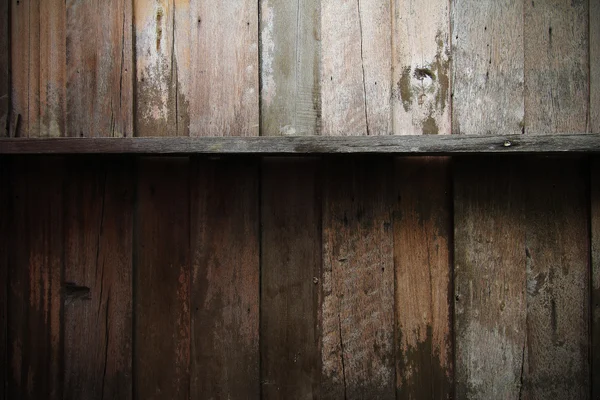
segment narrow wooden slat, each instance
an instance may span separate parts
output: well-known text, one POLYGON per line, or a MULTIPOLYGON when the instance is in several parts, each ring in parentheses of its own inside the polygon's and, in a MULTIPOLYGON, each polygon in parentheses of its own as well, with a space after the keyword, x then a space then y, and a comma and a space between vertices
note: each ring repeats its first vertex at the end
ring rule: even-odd
POLYGON ((137 205, 134 227, 134 275, 133 279, 134 299, 134 358, 133 362, 135 399, 189 399, 190 329, 189 195, 189 163, 187 158, 153 159, 146 158, 138 161, 137 205))
POLYGON ((62 215, 63 193, 62 186, 64 170, 61 159, 38 159, 24 158, 14 162, 14 183, 11 231, 13 236, 11 243, 12 251, 9 269, 9 297, 8 342, 9 372, 7 397, 11 399, 62 399, 62 321, 61 282, 63 271, 63 232, 62 215))
POLYGON ((395 271, 396 359, 397 399, 453 399, 453 354, 452 307, 453 301, 451 252, 452 240, 451 180, 449 158, 435 159, 398 159, 395 164, 396 202, 394 213, 394 249, 395 271))
POLYGON ((417 4, 409 0, 397 0, 392 3, 394 7, 393 18, 393 81, 392 90, 394 134, 447 134, 451 133, 450 108, 451 95, 450 80, 450 2, 442 0, 431 0, 421 1, 417 4))
POLYGON ((37 27, 34 17, 34 25, 29 24, 32 16, 31 3, 35 5, 36 1, 24 0, 12 0, 10 5, 11 13, 11 32, 10 36, 11 44, 11 55, 10 59, 12 72, 11 77, 11 131, 10 136, 18 136, 25 137, 29 136, 30 129, 30 114, 29 109, 37 103, 29 101, 30 81, 36 81, 37 77, 37 67, 30 74, 30 60, 35 61, 37 57, 31 57, 31 44, 35 45, 35 41, 30 42, 30 33, 31 29, 35 30, 37 27))
POLYGON ((590 84, 589 125, 588 132, 600 132, 600 1, 596 0, 589 0, 589 40, 590 84))
POLYGON ((192 269, 191 293, 192 343, 191 398, 260 398, 259 370, 259 268, 258 167, 255 161, 212 161, 196 160, 193 164, 191 205, 192 269))
POLYGON ((9 254, 10 246, 12 242, 12 232, 10 232, 10 215, 8 214, 11 210, 10 206, 11 202, 10 198, 12 194, 11 179, 11 160, 4 158, 0 158, 0 208, 5 213, 0 219, 0 282, 2 282, 0 288, 0 400, 7 400, 7 386, 9 370, 7 331, 8 313, 8 294, 9 290, 8 273, 10 259, 9 254))
POLYGON ((69 163, 66 179, 65 204, 65 254, 64 337, 65 371, 64 375, 65 399, 132 399, 132 258, 133 164, 122 160, 76 159, 69 163))
POLYGON ((393 165, 387 158, 328 162, 325 168, 323 215, 323 244, 322 363, 322 398, 358 398, 391 399, 395 398, 394 345, 394 291, 393 240, 390 187, 387 176, 393 165))
POLYGON ((315 135, 320 133, 321 104, 320 99, 320 30, 321 20, 320 16, 321 2, 317 0, 260 0, 261 64, 261 136, 294 134, 303 135, 315 135))
POLYGON ((524 95, 523 0, 488 0, 482 1, 456 0, 452 6, 452 120, 452 132, 463 134, 487 133, 494 134, 501 132, 516 134, 524 130, 524 95))
POLYGON ((341 1, 323 1, 321 9, 321 29, 322 63, 321 83, 322 95, 322 133, 329 136, 356 135, 384 135, 392 133, 391 84, 391 48, 392 26, 391 2, 382 0, 345 0, 341 1))
POLYGON ((11 94, 10 81, 10 70, 11 66, 10 55, 10 33, 9 29, 10 23, 9 1, 3 1, 0 5, 0 60, 2 60, 0 63, 0 137, 8 136, 9 132, 10 106, 10 98, 11 94))
POLYGON ((600 178, 600 161, 596 157, 591 164, 591 177, 590 181, 591 197, 591 249, 592 253, 591 286, 592 290, 591 307, 592 316, 591 339, 591 371, 592 399, 597 399, 600 395, 600 187, 597 183, 600 178))
POLYGON ((261 221, 262 232, 261 249, 261 361, 262 397, 266 399, 312 399, 319 396, 320 362, 319 345, 320 329, 320 299, 322 254, 321 249, 321 206, 319 172, 319 163, 317 159, 294 160, 268 159, 263 163, 261 221))

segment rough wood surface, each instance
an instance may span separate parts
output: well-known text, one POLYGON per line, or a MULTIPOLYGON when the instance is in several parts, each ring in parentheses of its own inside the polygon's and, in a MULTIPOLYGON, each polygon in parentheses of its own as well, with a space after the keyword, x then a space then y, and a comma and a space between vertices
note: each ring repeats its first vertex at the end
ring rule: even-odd
POLYGON ((451 113, 450 62, 450 2, 443 0, 430 0, 415 2, 411 0, 397 0, 393 2, 393 71, 392 94, 394 134, 449 134, 451 130, 451 113))
POLYGON ((393 240, 390 187, 387 177, 392 165, 389 159, 333 160, 325 166, 323 216, 322 343, 321 353, 322 363, 322 398, 377 399, 395 399, 394 344, 394 285, 393 240))
MULTIPOLYGON (((3 282, 0 286, 0 388, 0 400, 8 399, 6 394, 9 370, 7 331, 8 313, 8 294, 9 288, 8 275, 9 263, 10 259, 8 254, 10 249, 11 239, 13 233, 10 230, 10 216, 4 214, 0 220, 0 282, 3 282)), ((10 211, 12 188, 10 184, 12 180, 11 175, 11 161, 0 157, 0 209, 5 212, 10 211)))
POLYGON ((321 9, 319 0, 260 0, 261 80, 261 135, 266 136, 294 134, 303 135, 316 135, 320 133, 321 104, 320 99, 320 43, 321 9))
POLYGON ((600 132, 600 0, 590 0, 589 5, 589 41, 590 81, 590 86, 589 123, 588 132, 600 132))
POLYGON ((268 159, 263 162, 261 220, 262 233, 261 248, 261 360, 262 397, 266 399, 312 399, 319 396, 320 364, 319 344, 320 336, 320 289, 322 285, 321 266, 322 261, 321 242, 321 205, 319 171, 319 160, 313 159, 294 160, 268 159))
POLYGON ((598 183, 600 180, 600 159, 594 158, 591 164, 591 178, 590 182, 591 202, 591 259, 592 263, 591 276, 591 296, 591 311, 592 315, 591 340, 591 371, 592 399, 596 399, 600 397, 600 187, 598 183))
POLYGON ((191 398, 221 398, 254 399, 260 396, 259 353, 259 208, 258 164, 254 160, 218 161, 194 160, 193 166, 191 194, 191 241, 192 245, 191 312, 192 339, 191 348, 191 398))
POLYGON ((65 202, 65 223, 64 322, 65 358, 64 399, 131 399, 132 393, 132 227, 133 195, 132 164, 122 160, 76 159, 69 163, 66 179, 65 202))
POLYGON ((396 199, 394 213, 395 307, 396 373, 397 399, 453 399, 453 355, 452 306, 453 302, 451 250, 452 240, 450 159, 444 158, 425 158, 421 159, 398 159, 395 164, 396 199))
POLYGON ((10 70, 11 66, 10 55, 10 30, 9 32, 10 22, 9 1, 3 1, 0 5, 0 61, 0 88, 0 137, 5 137, 9 135, 10 103, 11 90, 10 83, 10 70))
POLYGON ((322 127, 324 135, 332 136, 355 135, 384 135, 392 133, 392 107, 391 103, 392 59, 391 51, 392 25, 391 2, 382 0, 345 0, 341 1, 323 1, 321 7, 321 28, 322 62, 321 84, 322 96, 322 127))
MULTIPOLYGON (((587 129, 589 97, 588 1, 580 0, 568 1, 551 0, 547 1, 524 1, 523 29, 525 88, 525 112, 524 127, 526 133, 555 132, 583 132, 587 129)), ((510 30, 513 26, 506 26, 510 30)))
POLYGON ((14 162, 11 225, 12 238, 10 243, 12 250, 8 283, 9 287, 8 344, 9 370, 7 399, 62 399, 63 380, 61 375, 63 362, 62 349, 62 293, 65 289, 62 284, 63 262, 63 226, 62 222, 64 166, 60 159, 42 159, 24 158, 14 162))
POLYGON ((111 0, 98 2, 67 1, 66 18, 66 65, 67 83, 66 87, 67 107, 67 123, 66 136, 110 136, 114 137, 133 136, 133 89, 132 0, 111 0))
POLYGON ((189 399, 190 329, 189 203, 189 182, 188 175, 189 163, 187 158, 176 158, 160 159, 144 158, 138 162, 137 199, 134 228, 135 232, 133 261, 134 319, 134 339, 133 362, 135 399, 189 399))
POLYGON ((452 7, 452 111, 452 133, 475 134, 479 133, 494 134, 501 132, 512 134, 522 133, 524 126, 524 94, 523 4, 522 0, 488 0, 482 1, 456 0, 452 7))

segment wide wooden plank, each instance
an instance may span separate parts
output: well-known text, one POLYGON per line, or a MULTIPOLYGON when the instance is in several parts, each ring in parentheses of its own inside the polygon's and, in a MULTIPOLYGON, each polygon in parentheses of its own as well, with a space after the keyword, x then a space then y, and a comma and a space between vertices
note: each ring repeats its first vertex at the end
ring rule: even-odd
POLYGON ((131 399, 132 393, 132 261, 133 163, 115 159, 88 159, 74 159, 69 163, 66 177, 65 204, 65 244, 64 345, 64 392, 64 399, 131 399))
POLYGON ((320 99, 320 48, 321 2, 317 0, 260 0, 261 80, 261 136, 294 134, 301 135, 315 135, 320 133, 321 104, 320 99))
POLYGON ((259 205, 258 166, 256 161, 239 159, 235 161, 216 161, 194 160, 191 188, 192 197, 191 236, 192 249, 191 314, 192 337, 191 350, 191 398, 221 398, 254 399, 260 396, 259 353, 259 205))
POLYGON ((320 299, 322 254, 321 249, 321 203, 319 171, 319 159, 290 160, 280 159, 268 159, 263 162, 262 184, 261 225, 262 229, 261 250, 261 369, 262 397, 266 399, 312 399, 319 396, 320 366, 319 344, 320 336, 320 299))
POLYGON ((5 137, 9 135, 10 105, 11 88, 10 87, 10 70, 11 66, 10 55, 10 34, 9 25, 10 17, 9 6, 10 2, 4 0, 0 5, 0 60, 2 60, 0 63, 0 137, 5 137))
POLYGON ((452 6, 452 129, 452 133, 469 134, 485 133, 494 134, 501 132, 516 134, 524 130, 524 93, 523 0, 486 0, 482 1, 456 0, 452 6))
POLYGON ((451 133, 450 106, 451 95, 450 80, 450 2, 441 0, 424 0, 417 4, 410 0, 399 0, 393 2, 393 86, 392 92, 393 110, 393 126, 394 134, 447 134, 451 133))
POLYGON ((323 1, 321 8, 321 35, 322 57, 321 87, 322 93, 322 133, 329 136, 352 135, 384 135, 392 133, 392 107, 391 103, 392 61, 392 25, 391 2, 382 0, 345 0, 341 1, 323 1))
POLYGON ((322 366, 322 398, 377 399, 395 399, 394 344, 394 286, 393 241, 390 186, 387 176, 393 165, 389 159, 334 160, 326 165, 324 186, 323 221, 322 336, 321 358, 322 366))
POLYGON ((10 372, 8 378, 7 399, 63 399, 62 362, 62 293, 65 289, 62 284, 63 264, 63 225, 62 221, 64 168, 61 159, 44 159, 22 158, 14 162, 11 225, 11 260, 8 273, 9 279, 8 352, 10 372))
POLYGON ((396 200, 394 212, 394 257, 395 263, 396 379, 398 399, 450 399, 453 395, 453 306, 451 249, 452 243, 452 210, 450 160, 446 158, 427 158, 422 159, 398 159, 395 164, 396 200))
POLYGON ((592 263, 591 276, 591 310, 592 314, 591 339, 591 373, 592 399, 597 399, 600 395, 600 187, 598 183, 600 179, 600 160, 596 157, 591 164, 590 190, 591 196, 591 259, 592 263))
POLYGON ((190 313, 189 210, 189 163, 187 158, 169 158, 165 159, 145 158, 138 161, 137 207, 134 219, 134 227, 133 286, 135 302, 134 309, 134 337, 133 341, 134 397, 140 399, 188 399, 190 383, 189 365, 190 361, 190 313))

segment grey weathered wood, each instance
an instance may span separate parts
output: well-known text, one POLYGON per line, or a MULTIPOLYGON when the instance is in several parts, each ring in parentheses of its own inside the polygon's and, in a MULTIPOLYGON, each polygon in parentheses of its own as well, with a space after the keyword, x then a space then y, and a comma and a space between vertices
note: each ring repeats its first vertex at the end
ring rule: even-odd
POLYGON ((8 1, 3 1, 0 5, 0 59, 3 61, 0 61, 0 137, 8 136, 8 126, 7 121, 9 120, 10 112, 10 47, 9 22, 10 18, 8 1))
POLYGON ((589 110, 590 110, 588 131, 597 133, 600 129, 600 0, 589 0, 589 45, 590 53, 589 57, 590 65, 590 99, 589 110))

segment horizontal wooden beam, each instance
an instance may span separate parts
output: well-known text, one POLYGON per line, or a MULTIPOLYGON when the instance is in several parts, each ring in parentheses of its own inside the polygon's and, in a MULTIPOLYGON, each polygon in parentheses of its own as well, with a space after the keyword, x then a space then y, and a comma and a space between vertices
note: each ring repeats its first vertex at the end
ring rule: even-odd
POLYGON ((22 138, 0 139, 0 154, 183 154, 250 154, 273 155, 334 154, 366 154, 375 153, 417 155, 503 154, 527 154, 600 153, 600 134, 554 134, 552 135, 517 135, 495 136, 459 135, 387 136, 357 136, 335 137, 314 136, 256 137, 184 137, 124 138, 22 138))

